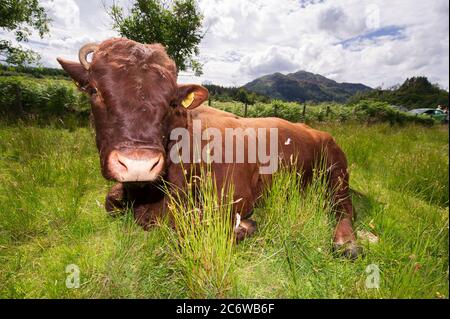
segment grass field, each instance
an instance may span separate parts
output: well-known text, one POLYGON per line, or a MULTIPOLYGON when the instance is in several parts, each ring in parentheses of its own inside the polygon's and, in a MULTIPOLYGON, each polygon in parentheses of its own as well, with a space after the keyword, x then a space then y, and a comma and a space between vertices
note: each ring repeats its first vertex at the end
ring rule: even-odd
POLYGON ((188 297, 327 298, 449 298, 448 277, 448 186, 448 127, 438 125, 433 127, 345 124, 320 124, 319 128, 331 132, 348 155, 351 173, 351 186, 357 213, 356 230, 370 232, 379 238, 378 244, 361 241, 365 254, 354 262, 333 256, 331 249, 333 223, 320 180, 302 194, 294 193, 286 196, 298 182, 296 175, 281 172, 254 215, 260 227, 256 235, 236 246, 229 239, 229 232, 210 224, 203 225, 202 236, 189 230, 192 245, 180 245, 178 234, 162 226, 146 232, 134 224, 130 214, 115 218, 107 216, 103 207, 104 198, 110 185, 101 177, 92 131, 86 127, 70 131, 62 129, 0 124, 0 298, 184 298, 188 297), (72 289, 66 287, 66 280, 72 278, 72 266, 79 270, 80 287, 72 289), (378 268, 380 277, 379 288, 366 288, 366 279, 370 282, 378 268))

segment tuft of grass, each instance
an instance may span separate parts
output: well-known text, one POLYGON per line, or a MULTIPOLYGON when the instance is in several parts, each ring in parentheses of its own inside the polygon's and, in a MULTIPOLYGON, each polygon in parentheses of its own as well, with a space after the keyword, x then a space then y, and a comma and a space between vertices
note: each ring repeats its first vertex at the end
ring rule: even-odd
POLYGON ((234 237, 232 222, 233 186, 226 189, 218 190, 214 177, 211 172, 211 167, 209 166, 200 171, 198 175, 192 175, 187 182, 188 188, 184 191, 175 191, 169 186, 165 188, 167 196, 169 214, 175 229, 166 228, 165 237, 171 255, 174 261, 174 270, 179 273, 180 280, 190 298, 223 298, 232 296, 235 272, 234 237))

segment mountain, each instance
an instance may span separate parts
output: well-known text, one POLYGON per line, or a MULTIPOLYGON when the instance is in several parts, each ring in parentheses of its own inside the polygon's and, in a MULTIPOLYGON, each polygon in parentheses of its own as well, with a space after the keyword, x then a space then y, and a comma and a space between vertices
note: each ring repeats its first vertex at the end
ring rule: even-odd
POLYGON ((280 73, 276 73, 260 77, 244 85, 245 89, 274 98, 290 101, 300 101, 298 102, 311 101, 321 102, 328 101, 345 102, 357 92, 362 92, 372 90, 371 88, 362 84, 344 83, 339 83, 333 80, 327 78, 321 75, 303 71, 296 72, 285 75, 280 73))

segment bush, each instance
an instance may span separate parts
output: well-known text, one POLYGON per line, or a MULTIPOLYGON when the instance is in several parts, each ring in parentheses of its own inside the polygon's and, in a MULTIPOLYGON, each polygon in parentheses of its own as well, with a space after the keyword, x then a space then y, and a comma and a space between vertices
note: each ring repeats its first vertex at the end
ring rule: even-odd
MULTIPOLYGON (((274 100, 270 103, 263 103, 259 102, 248 106, 247 117, 278 117, 293 122, 298 122, 301 118, 302 107, 300 104, 293 102, 285 102, 278 100, 274 100)), ((217 108, 228 112, 233 113, 239 116, 244 116, 244 104, 239 102, 228 102, 224 103, 215 101, 212 106, 217 108)))
MULTIPOLYGON (((305 119, 302 120, 303 104, 292 102, 285 102, 278 100, 274 100, 270 104, 262 103, 257 103, 248 107, 247 117, 278 117, 293 122, 303 121, 307 123, 316 122, 332 122, 383 123, 397 124, 416 123, 429 126, 434 124, 435 120, 427 116, 418 116, 396 110, 387 103, 368 100, 364 100, 352 105, 339 104, 335 103, 307 104, 306 108, 305 119)), ((237 102, 222 102, 214 101, 212 106, 225 111, 233 113, 239 116, 244 116, 244 104, 237 102)))
POLYGON ((357 120, 364 121, 371 123, 376 122, 388 122, 393 125, 394 124, 417 123, 428 125, 434 125, 434 120, 430 117, 422 116, 418 116, 403 112, 390 107, 388 103, 383 102, 371 101, 367 100, 363 100, 354 105, 354 113, 357 120))
POLYGON ((36 118, 48 119, 53 118, 64 118, 69 115, 87 119, 90 112, 90 105, 88 99, 84 94, 80 93, 72 82, 67 80, 51 79, 35 79, 22 76, 13 76, 9 77, 0 77, 0 115, 3 119, 36 118))

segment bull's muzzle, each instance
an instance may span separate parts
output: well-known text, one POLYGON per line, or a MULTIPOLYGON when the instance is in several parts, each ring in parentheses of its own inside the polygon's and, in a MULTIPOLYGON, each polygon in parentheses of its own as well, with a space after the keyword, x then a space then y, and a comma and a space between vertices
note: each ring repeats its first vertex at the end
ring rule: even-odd
POLYGON ((163 169, 164 163, 164 157, 162 153, 158 151, 149 149, 129 149, 125 150, 115 150, 111 152, 108 162, 109 169, 113 178, 120 182, 148 182, 156 180, 160 175, 163 169))

